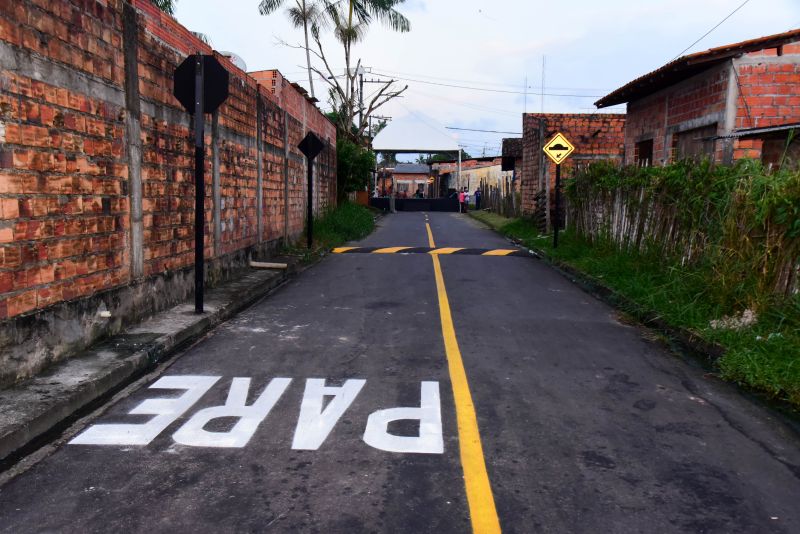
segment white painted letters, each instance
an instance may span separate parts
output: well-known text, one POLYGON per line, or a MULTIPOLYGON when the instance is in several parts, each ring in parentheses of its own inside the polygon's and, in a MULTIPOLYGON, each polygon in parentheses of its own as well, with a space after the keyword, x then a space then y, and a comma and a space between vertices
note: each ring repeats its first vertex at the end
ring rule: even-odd
POLYGON ((290 378, 273 378, 264 391, 251 406, 246 406, 247 396, 250 384, 250 378, 234 378, 225 405, 206 408, 199 411, 177 431, 173 435, 173 439, 178 443, 191 446, 238 448, 244 447, 254 434, 258 426, 269 413, 291 382, 290 378), (221 432, 208 431, 203 428, 212 420, 224 417, 234 417, 239 419, 229 431, 221 432))
POLYGON ((352 403, 364 385, 366 381, 362 379, 349 379, 340 387, 325 386, 325 379, 307 379, 299 416, 291 449, 302 450, 318 450, 342 415, 352 403), (334 396, 323 411, 323 403, 325 395, 334 396))
POLYGON ((363 438, 366 443, 375 448, 391 452, 440 454, 444 452, 442 430, 440 399, 438 382, 421 382, 421 403, 419 408, 413 407, 394 408, 376 411, 369 416, 363 438), (397 436, 388 433, 388 426, 390 422, 404 419, 419 419, 419 436, 397 436))
POLYGON ((98 445, 147 445, 159 434, 184 413, 202 397, 221 377, 215 376, 164 376, 151 385, 149 389, 172 389, 187 390, 178 398, 157 398, 145 400, 128 413, 136 415, 156 415, 145 424, 98 424, 92 426, 71 440, 69 444, 98 445))
MULTIPOLYGON (((194 447, 237 448, 245 447, 290 385, 292 378, 273 378, 254 402, 247 406, 251 378, 237 377, 232 380, 224 405, 199 409, 172 436, 176 443, 194 447), (222 418, 236 421, 228 430, 215 429, 209 423, 222 418)), ((139 424, 94 424, 68 442, 77 445, 147 445, 194 406, 222 377, 216 376, 175 375, 160 377, 149 389, 185 390, 173 398, 153 398, 142 401, 128 414, 154 416, 149 421, 139 424)), ((434 381, 423 381, 420 385, 420 407, 399 407, 377 410, 369 415, 363 435, 363 441, 370 446, 387 452, 439 454, 444 452, 439 383, 434 381), (390 423, 402 421, 419 423, 419 432, 412 431, 410 436, 389 433, 390 423)), ((365 379, 348 379, 340 386, 327 386, 324 378, 307 379, 291 446, 295 450, 318 450, 328 438, 338 422, 355 401, 366 383, 365 379)))

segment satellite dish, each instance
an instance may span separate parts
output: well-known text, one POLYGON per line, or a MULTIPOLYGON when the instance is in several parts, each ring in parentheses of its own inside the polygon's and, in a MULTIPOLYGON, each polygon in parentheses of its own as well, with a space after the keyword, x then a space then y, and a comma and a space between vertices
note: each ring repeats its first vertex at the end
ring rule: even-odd
POLYGON ((247 67, 245 62, 242 57, 235 53, 227 51, 220 51, 219 54, 229 59, 232 63, 243 71, 247 73, 247 67))

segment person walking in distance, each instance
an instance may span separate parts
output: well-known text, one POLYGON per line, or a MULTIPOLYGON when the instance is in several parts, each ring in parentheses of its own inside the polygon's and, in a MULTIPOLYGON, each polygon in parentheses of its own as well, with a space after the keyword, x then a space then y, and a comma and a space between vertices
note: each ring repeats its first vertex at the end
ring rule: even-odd
POLYGON ((462 190, 458 192, 459 208, 459 212, 462 213, 466 211, 464 206, 465 196, 464 191, 462 190))
POLYGON ((464 191, 464 210, 465 214, 468 210, 469 198, 469 193, 467 188, 465 186, 464 191))
POLYGON ((480 211, 481 207, 481 199, 482 193, 480 187, 478 187, 475 192, 474 194, 475 198, 475 209, 480 211))

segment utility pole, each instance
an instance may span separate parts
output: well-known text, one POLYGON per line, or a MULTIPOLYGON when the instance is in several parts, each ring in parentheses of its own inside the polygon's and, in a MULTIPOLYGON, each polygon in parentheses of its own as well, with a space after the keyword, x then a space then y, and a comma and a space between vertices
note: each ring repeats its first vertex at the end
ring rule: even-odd
POLYGON ((524 81, 524 107, 523 112, 527 114, 527 87, 528 79, 526 74, 524 81))
POLYGON ((544 113, 545 109, 545 86, 546 64, 546 56, 543 55, 542 62, 541 90, 541 113, 544 113))
POLYGON ((359 68, 359 83, 360 87, 359 90, 359 129, 363 128, 363 114, 364 108, 363 97, 364 83, 363 72, 363 68, 359 68))

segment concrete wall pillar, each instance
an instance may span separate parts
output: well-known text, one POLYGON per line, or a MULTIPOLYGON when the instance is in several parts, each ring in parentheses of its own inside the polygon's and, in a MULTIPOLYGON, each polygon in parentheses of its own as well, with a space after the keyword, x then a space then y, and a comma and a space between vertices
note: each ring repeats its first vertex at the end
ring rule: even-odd
POLYGON ((220 168, 219 141, 220 133, 218 111, 215 111, 212 115, 212 185, 213 207, 212 223, 213 227, 214 251, 214 255, 218 256, 222 255, 221 225, 221 201, 220 168))
POLYGON ((128 159, 128 187, 130 222, 130 236, 128 245, 130 257, 131 278, 140 278, 144 275, 143 234, 142 179, 141 175, 142 159, 141 130, 141 111, 139 90, 138 59, 138 27, 135 8, 127 2, 123 4, 123 40, 125 105, 126 111, 125 118, 127 155, 128 159))
POLYGON ((257 169, 256 202, 258 243, 262 243, 264 235, 264 220, 263 197, 263 176, 264 138, 263 134, 264 126, 264 122, 263 109, 260 92, 260 85, 256 85, 256 137, 257 169))

